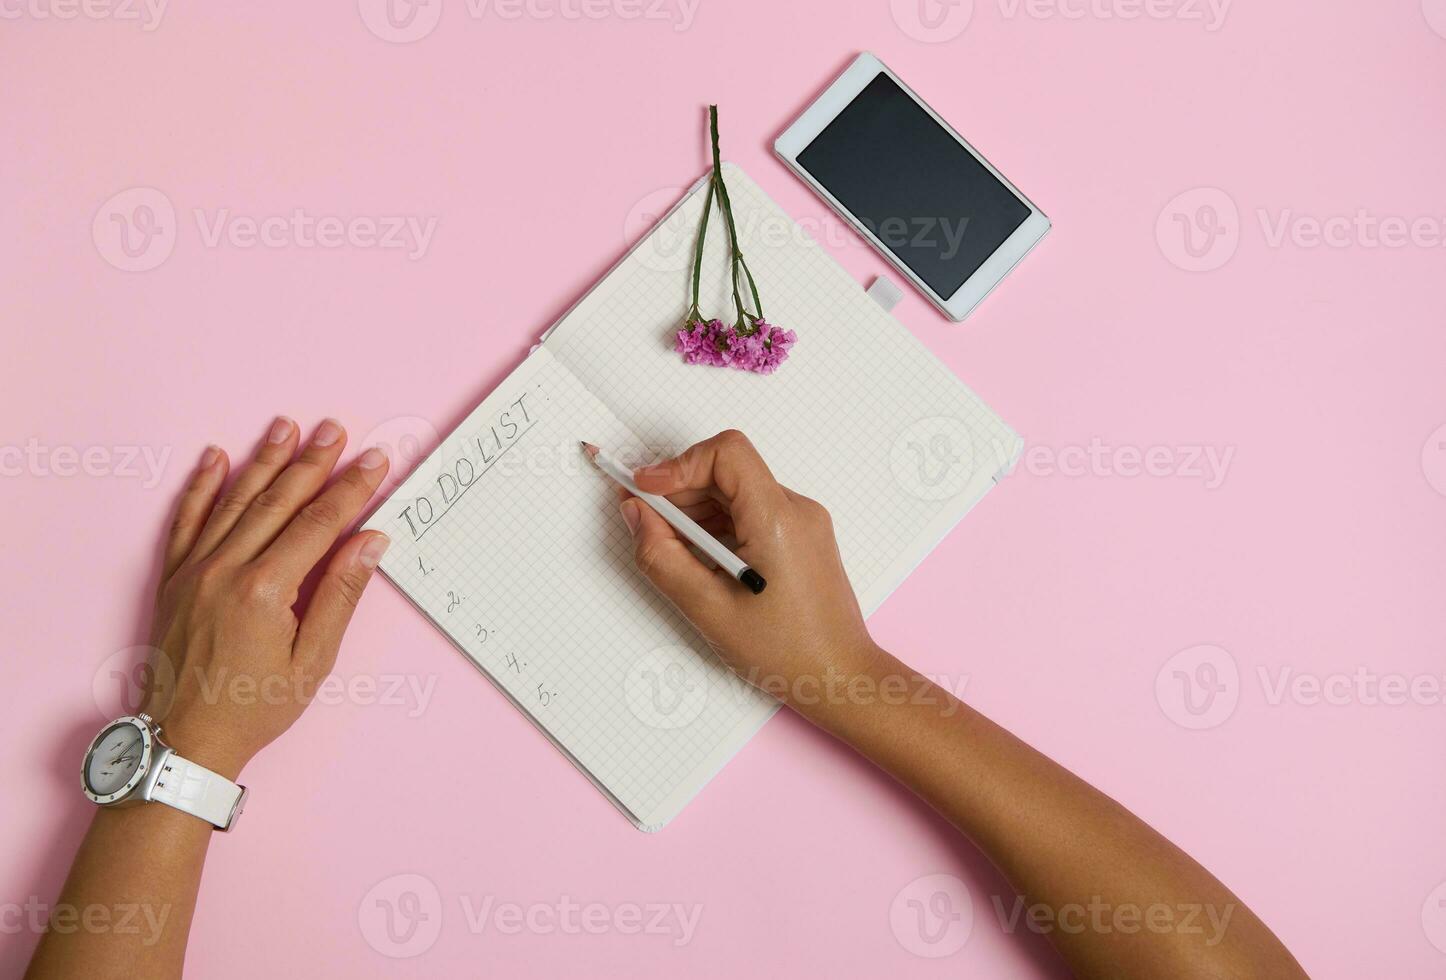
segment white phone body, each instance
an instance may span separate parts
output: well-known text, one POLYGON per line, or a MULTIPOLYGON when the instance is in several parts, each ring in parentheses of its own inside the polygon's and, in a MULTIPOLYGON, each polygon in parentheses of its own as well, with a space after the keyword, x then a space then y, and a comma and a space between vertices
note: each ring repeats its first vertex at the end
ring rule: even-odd
POLYGON ((875 56, 866 52, 859 55, 837 79, 775 141, 774 150, 789 167, 926 296, 948 319, 962 321, 1005 276, 1048 232, 1052 223, 1040 210, 875 56), (934 290, 884 243, 875 233, 799 163, 798 157, 815 139, 881 72, 887 75, 949 135, 995 177, 1029 212, 1026 218, 952 294, 945 297, 934 290))

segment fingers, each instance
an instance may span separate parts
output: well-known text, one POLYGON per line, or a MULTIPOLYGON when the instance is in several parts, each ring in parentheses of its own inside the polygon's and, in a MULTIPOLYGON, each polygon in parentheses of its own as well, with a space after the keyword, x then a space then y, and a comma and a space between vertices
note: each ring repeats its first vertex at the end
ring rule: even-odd
MULTIPOLYGON (((728 513, 728 502, 719 500, 714 492, 705 490, 686 490, 666 495, 670 501, 696 519, 699 514, 728 513)), ((619 502, 633 496, 632 492, 626 487, 619 484, 614 487, 619 502)))
POLYGON ((258 565, 272 567, 281 581, 298 584, 325 556, 345 529, 362 511, 386 475, 389 465, 386 455, 378 448, 370 448, 341 474, 331 486, 300 509, 282 531, 257 559, 258 565))
POLYGON ((301 453, 264 489, 256 495, 217 550, 218 555, 227 561, 246 562, 259 555, 316 495, 326 483, 346 443, 346 431, 335 419, 326 419, 318 427, 301 453))
POLYGON ((716 538, 721 540, 735 536, 735 529, 731 519, 725 515, 716 515, 711 517, 696 519, 699 526, 716 538))
POLYGON ((633 480, 642 491, 671 496, 687 491, 708 491, 717 499, 730 504, 745 492, 766 498, 777 495, 779 486, 766 464, 748 439, 737 430, 728 430, 694 445, 675 458, 637 469, 633 480))
POLYGON ((306 676, 314 682, 325 676, 332 668, 343 636, 361 596, 390 542, 384 533, 369 530, 353 536, 330 561, 300 622, 293 651, 294 660, 306 676))
POLYGON ((708 622, 722 605, 731 601, 730 589, 737 586, 726 573, 707 569, 663 518, 635 497, 622 502, 621 513, 633 536, 635 564, 659 593, 669 600, 686 616, 698 626, 708 622))
POLYGON ((256 497, 269 486, 293 456, 299 437, 299 429, 293 421, 283 416, 276 419, 251 463, 244 468, 231 487, 221 493, 191 553, 193 559, 198 560, 209 556, 217 549, 256 497))
POLYGON ((213 445, 206 449, 196 470, 179 500, 164 551, 161 582, 167 581, 193 549, 205 525, 207 517, 224 481, 228 468, 228 462, 225 452, 213 445))

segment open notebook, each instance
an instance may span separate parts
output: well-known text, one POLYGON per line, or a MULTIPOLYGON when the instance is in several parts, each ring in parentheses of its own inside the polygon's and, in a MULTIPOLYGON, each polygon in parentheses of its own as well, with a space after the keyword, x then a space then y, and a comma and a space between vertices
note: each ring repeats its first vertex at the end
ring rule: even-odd
MULTIPOLYGON (((727 427, 746 431, 782 482, 830 507, 849 576, 865 613, 870 614, 1013 463, 1019 438, 884 310, 736 166, 724 164, 741 245, 756 276, 769 320, 798 332, 792 357, 772 376, 683 364, 670 343, 688 304, 690 258, 707 184, 701 180, 546 336, 528 357, 382 504, 367 523, 392 537, 381 570, 642 830, 658 830, 684 806, 774 712, 777 703, 735 678, 635 571, 612 484, 584 460, 577 443, 588 439, 623 459, 666 455, 727 427)), ((729 310, 728 265, 716 209, 704 261, 703 311, 729 310)))

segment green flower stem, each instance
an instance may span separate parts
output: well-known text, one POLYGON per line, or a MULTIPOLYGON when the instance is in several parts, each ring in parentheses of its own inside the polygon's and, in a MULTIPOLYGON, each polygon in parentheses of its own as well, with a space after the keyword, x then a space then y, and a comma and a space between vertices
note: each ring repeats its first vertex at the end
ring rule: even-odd
POLYGON ((709 192, 705 198, 705 204, 697 238, 693 266, 692 301, 687 322, 701 320, 700 303, 700 288, 701 266, 708 223, 710 216, 713 194, 713 186, 716 180, 716 175, 710 178, 709 192))
POLYGON ((736 328, 743 334, 750 334, 756 331, 756 322, 763 318, 763 309, 756 284, 740 248, 731 203, 721 170, 721 156, 719 142, 717 105, 710 105, 709 110, 713 167, 694 253, 692 293, 692 300, 687 319, 689 323, 701 320, 700 301, 701 268, 707 229, 714 197, 723 216, 729 244, 733 301, 737 312, 736 328), (740 286, 740 269, 747 284, 757 314, 747 312, 740 286))
POLYGON ((719 145, 717 106, 710 107, 710 129, 716 186, 720 209, 724 214, 731 252, 733 299, 738 315, 737 327, 741 332, 750 333, 755 329, 750 321, 755 321, 762 317, 763 313, 756 287, 738 243, 738 238, 731 202, 721 170, 721 157, 719 145), (739 273, 741 267, 748 281, 757 314, 749 314, 744 306, 739 287, 739 273))

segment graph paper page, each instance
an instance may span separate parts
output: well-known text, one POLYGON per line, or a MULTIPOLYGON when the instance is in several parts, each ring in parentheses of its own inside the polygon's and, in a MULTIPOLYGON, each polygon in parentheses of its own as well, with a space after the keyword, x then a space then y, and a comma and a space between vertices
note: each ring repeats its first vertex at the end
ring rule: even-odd
POLYGON ((365 525, 386 532, 393 542, 380 569, 641 828, 655 830, 673 816, 771 715, 776 705, 728 672, 633 568, 631 539, 619 516, 614 486, 584 459, 578 441, 591 440, 624 458, 638 447, 638 439, 544 348, 533 353, 403 482, 365 525))
MULTIPOLYGON (((768 320, 799 335, 790 359, 771 376, 683 363, 671 343, 690 302, 692 254, 706 191, 698 186, 548 333, 545 343, 645 443, 663 455, 727 428, 742 429, 755 444, 781 482, 829 506, 851 582, 866 613, 874 610, 1013 463, 1021 442, 995 413, 876 302, 803 229, 736 166, 723 164, 741 246, 756 279, 768 320)), ((703 314, 734 320, 724 233, 716 206, 706 240, 701 297, 703 314)), ((847 242, 866 248, 850 231, 847 242)), ((935 234, 922 226, 909 234, 935 234)))

